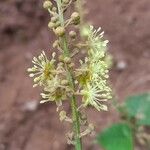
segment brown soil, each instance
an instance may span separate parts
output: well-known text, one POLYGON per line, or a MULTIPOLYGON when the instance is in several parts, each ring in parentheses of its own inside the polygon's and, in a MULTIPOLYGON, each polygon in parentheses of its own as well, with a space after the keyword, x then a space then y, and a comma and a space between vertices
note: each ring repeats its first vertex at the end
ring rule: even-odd
MULTIPOLYGON (((54 104, 38 105, 40 98, 38 89, 33 89, 31 80, 26 73, 26 69, 30 66, 32 57, 37 54, 43 49, 47 49, 52 41, 51 36, 47 29, 48 15, 42 8, 42 0, 1 0, 0 5, 0 83, 0 150, 60 150, 73 149, 67 145, 64 136, 64 134, 68 127, 60 123, 57 115, 55 111, 56 108, 54 104)), ((150 91, 150 51, 150 0, 123 0, 125 1, 117 0, 93 0, 95 1, 88 0, 87 8, 89 9, 88 19, 96 26, 101 26, 105 32, 106 37, 110 42, 110 52, 114 58, 115 64, 111 71, 111 80, 112 86, 119 100, 122 101, 126 96, 143 92, 150 91)), ((110 110, 107 112, 101 112, 99 113, 92 110, 88 112, 89 119, 93 121, 96 125, 96 130, 100 131, 111 123, 117 121, 118 115, 110 105, 110 110)), ((87 150, 99 150, 98 149, 89 138, 84 140, 85 148, 87 150)))

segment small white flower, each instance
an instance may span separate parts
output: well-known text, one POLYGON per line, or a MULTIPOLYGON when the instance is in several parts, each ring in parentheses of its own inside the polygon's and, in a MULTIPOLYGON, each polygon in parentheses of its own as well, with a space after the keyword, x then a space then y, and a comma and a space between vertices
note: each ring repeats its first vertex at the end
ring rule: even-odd
POLYGON ((56 103, 60 103, 62 101, 66 99, 66 91, 67 93, 66 87, 61 85, 61 79, 56 75, 55 77, 47 82, 47 84, 44 89, 44 93, 41 93, 41 95, 44 100, 41 101, 41 103, 49 102, 51 101, 55 101, 56 103))
POLYGON ((49 78, 50 80, 53 76, 53 71, 55 68, 55 64, 54 66, 55 58, 54 60, 55 54, 55 53, 52 54, 52 58, 51 60, 47 60, 49 59, 47 58, 45 53, 44 51, 37 57, 38 58, 34 57, 32 62, 34 65, 33 67, 28 69, 27 71, 31 74, 28 75, 31 77, 35 77, 34 79, 35 85, 34 83, 34 87, 38 85, 42 86, 42 85, 46 83, 49 78))
POLYGON ((97 86, 93 86, 89 84, 86 86, 86 89, 82 90, 81 93, 83 96, 83 102, 84 106, 91 105, 95 107, 98 111, 102 110, 107 111, 107 106, 100 103, 108 100, 106 99, 104 94, 103 96, 102 94, 103 90, 102 92, 97 86))
POLYGON ((92 57, 93 61, 99 61, 99 59, 104 58, 106 53, 107 48, 106 50, 106 48, 108 41, 107 39, 106 41, 104 40, 103 39, 104 32, 101 32, 101 28, 98 28, 96 31, 93 26, 90 26, 88 37, 88 42, 90 46, 89 55, 92 57))

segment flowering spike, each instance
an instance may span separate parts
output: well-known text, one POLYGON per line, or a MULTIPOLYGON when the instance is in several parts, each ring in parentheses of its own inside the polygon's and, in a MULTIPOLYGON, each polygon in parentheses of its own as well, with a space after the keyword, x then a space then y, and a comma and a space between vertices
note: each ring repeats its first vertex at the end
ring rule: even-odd
POLYGON ((34 66, 26 70, 29 72, 29 76, 33 78, 34 83, 33 87, 40 86, 43 88, 43 92, 40 94, 43 100, 39 102, 41 103, 52 102, 56 103, 57 108, 56 111, 59 112, 61 122, 62 121, 66 121, 70 123, 75 127, 74 132, 68 135, 68 142, 75 145, 81 150, 81 137, 88 134, 92 132, 94 128, 92 124, 88 124, 87 118, 80 112, 88 107, 86 106, 93 106, 96 110, 100 111, 102 110, 107 111, 108 109, 105 103, 107 100, 111 98, 111 90, 107 83, 110 64, 110 60, 107 54, 107 48, 108 40, 103 40, 104 33, 99 26, 97 30, 92 26, 85 25, 82 29, 77 28, 80 27, 80 23, 83 24, 82 17, 78 11, 71 12, 71 14, 69 18, 64 17, 64 13, 67 9, 74 1, 72 0, 55 0, 52 2, 49 0, 45 0, 43 6, 50 14, 51 18, 48 26, 55 34, 57 38, 53 44, 53 48, 59 49, 60 55, 56 57, 56 52, 51 53, 51 60, 47 56, 43 50, 39 56, 33 58, 32 62, 34 66), (72 119, 63 109, 63 101, 67 99, 72 109, 72 119), (74 64, 76 64, 74 60, 79 53, 85 58, 79 59, 79 66, 74 64), (82 101, 77 102, 77 97, 78 95, 82 97, 82 101), (82 124, 83 130, 82 127, 80 133, 80 127, 82 124), (76 31, 80 29, 80 32, 76 31), (71 24, 71 28, 69 27, 71 24), (56 62, 57 57, 58 59, 56 62))
POLYGON ((109 77, 108 72, 109 66, 105 58, 107 56, 106 53, 106 46, 108 42, 107 40, 102 40, 102 39, 104 32, 99 33, 101 30, 101 28, 98 28, 98 30, 95 30, 93 26, 90 26, 89 29, 87 37, 89 46, 88 53, 88 57, 85 58, 85 62, 79 63, 81 64, 81 68, 79 69, 77 74, 78 80, 82 89, 83 89, 81 93, 83 96, 83 102, 84 106, 91 105, 95 107, 98 111, 103 110, 107 111, 107 106, 100 103, 105 101, 111 98, 111 91, 108 85, 107 84, 107 80, 109 77))

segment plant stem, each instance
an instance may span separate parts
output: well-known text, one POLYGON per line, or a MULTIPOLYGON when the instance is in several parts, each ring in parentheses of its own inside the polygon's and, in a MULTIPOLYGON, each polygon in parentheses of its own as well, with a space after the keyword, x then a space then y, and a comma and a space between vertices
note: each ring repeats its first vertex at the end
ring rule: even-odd
MULTIPOLYGON (((80 128, 79 113, 77 109, 77 103, 75 95, 74 94, 71 98, 71 105, 72 113, 73 125, 73 129, 75 137, 75 150, 82 150, 82 142, 80 136, 80 128)), ((70 57, 70 55, 68 47, 67 39, 66 35, 65 35, 60 38, 61 42, 61 44, 63 51, 64 54, 62 54, 66 57, 70 57)), ((70 87, 71 87, 74 92, 75 90, 75 88, 74 81, 72 73, 72 69, 68 68, 68 67, 65 63, 65 67, 67 71, 68 81, 69 79, 70 87)), ((64 27, 64 16, 63 11, 61 7, 62 5, 60 4, 62 4, 61 0, 56 0, 57 5, 58 9, 59 17, 61 24, 62 27, 64 27)))

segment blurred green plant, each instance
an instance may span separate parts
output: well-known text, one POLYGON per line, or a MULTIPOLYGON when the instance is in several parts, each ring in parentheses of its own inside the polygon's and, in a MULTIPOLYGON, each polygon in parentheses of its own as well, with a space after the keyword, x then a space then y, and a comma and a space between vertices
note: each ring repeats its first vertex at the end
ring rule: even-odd
POLYGON ((132 133, 131 129, 129 125, 125 123, 117 123, 119 124, 115 124, 105 130, 99 135, 98 135, 97 139, 98 143, 102 145, 102 147, 103 147, 107 150, 133 150, 133 140, 132 133))
POLYGON ((150 134, 148 134, 147 129, 150 125, 150 96, 149 92, 144 94, 138 95, 128 97, 122 105, 118 105, 117 108, 118 112, 120 113, 121 119, 118 123, 114 124, 108 128, 105 129, 102 133, 98 134, 96 141, 99 144, 106 150, 133 150, 134 148, 134 144, 138 144, 146 148, 147 150, 150 149, 150 134))
POLYGON ((147 93, 145 94, 140 95, 132 96, 128 98, 127 99, 124 105, 124 107, 127 113, 129 118, 132 119, 134 118, 136 120, 136 124, 140 126, 141 125, 145 125, 149 126, 150 124, 150 94, 147 93))

